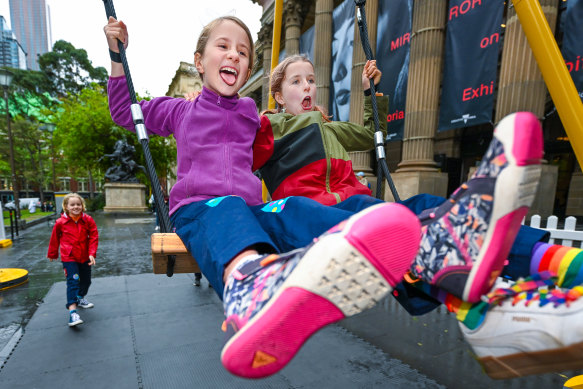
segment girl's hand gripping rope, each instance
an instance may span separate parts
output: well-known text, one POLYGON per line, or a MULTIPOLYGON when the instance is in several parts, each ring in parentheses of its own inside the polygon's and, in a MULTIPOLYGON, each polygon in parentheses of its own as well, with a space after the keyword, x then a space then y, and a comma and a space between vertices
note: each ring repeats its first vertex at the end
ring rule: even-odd
POLYGON ((376 60, 367 60, 367 61, 363 69, 362 78, 362 83, 364 92, 365 91, 370 89, 370 79, 373 79, 375 85, 379 84, 382 74, 382 72, 377 68, 376 64, 376 60))
POLYGON ((108 24, 104 28, 104 32, 106 36, 108 43, 109 49, 115 53, 119 53, 118 40, 124 44, 124 48, 126 48, 127 50, 129 37, 127 27, 123 21, 117 21, 114 17, 110 16, 108 20, 108 24))

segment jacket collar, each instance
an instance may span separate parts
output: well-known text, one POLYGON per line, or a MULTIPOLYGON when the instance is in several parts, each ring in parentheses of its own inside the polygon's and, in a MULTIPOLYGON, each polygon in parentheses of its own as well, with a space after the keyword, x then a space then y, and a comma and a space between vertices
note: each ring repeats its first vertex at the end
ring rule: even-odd
MULTIPOLYGON (((74 220, 70 217, 64 212, 63 212, 61 216, 61 218, 65 219, 65 221, 72 221, 74 220)), ((79 221, 83 221, 85 217, 85 213, 82 213, 79 219, 79 221)))
POLYGON ((200 97, 204 100, 216 105, 227 109, 231 109, 237 104, 239 100, 239 96, 237 95, 227 97, 219 95, 213 91, 203 86, 202 92, 200 97))

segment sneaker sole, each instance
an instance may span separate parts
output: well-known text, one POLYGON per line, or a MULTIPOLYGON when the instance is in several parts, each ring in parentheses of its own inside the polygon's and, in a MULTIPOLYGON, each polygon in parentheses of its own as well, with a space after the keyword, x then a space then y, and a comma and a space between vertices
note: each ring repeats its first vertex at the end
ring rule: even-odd
POLYGON ((502 120, 496 128, 494 136, 503 144, 508 165, 497 177, 494 192, 494 199, 503 199, 494 202, 488 230, 484 240, 483 246, 470 271, 463 294, 463 300, 470 302, 478 302, 481 296, 489 291, 503 268, 505 261, 520 228, 521 223, 533 201, 535 196, 542 169, 540 165, 543 152, 543 144, 542 131, 537 117, 528 112, 518 112, 502 120), (516 132, 514 128, 522 128, 521 132, 516 132))
POLYGON ((71 323, 68 323, 69 328, 70 327, 73 327, 84 323, 83 320, 79 320, 71 323))
POLYGON ((493 379, 506 379, 535 374, 537 375, 547 373, 583 369, 583 342, 566 347, 535 352, 521 353, 500 357, 495 357, 491 356, 478 358, 486 373, 493 379))
POLYGON ((86 309, 93 308, 94 306, 94 304, 89 305, 85 306, 81 305, 78 304, 77 306, 81 308, 86 309))
POLYGON ((416 216, 402 205, 385 203, 368 208, 335 228, 344 228, 341 232, 325 236, 308 251, 268 304, 226 343, 221 354, 221 360, 226 369, 236 375, 249 378, 260 378, 276 373, 290 361, 308 338, 323 327, 372 307, 392 290, 408 269, 418 250, 420 238, 420 224, 416 216))

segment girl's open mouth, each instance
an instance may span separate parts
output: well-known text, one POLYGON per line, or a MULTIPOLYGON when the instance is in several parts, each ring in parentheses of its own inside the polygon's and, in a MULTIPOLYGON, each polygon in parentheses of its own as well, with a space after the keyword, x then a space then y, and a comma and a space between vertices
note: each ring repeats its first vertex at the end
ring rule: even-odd
POLYGON ((304 110, 311 110, 312 108, 312 106, 311 97, 308 96, 304 98, 301 105, 304 110))
POLYGON ((220 76, 225 83, 230 86, 234 85, 237 79, 238 72, 233 68, 231 67, 222 67, 219 71, 220 76))

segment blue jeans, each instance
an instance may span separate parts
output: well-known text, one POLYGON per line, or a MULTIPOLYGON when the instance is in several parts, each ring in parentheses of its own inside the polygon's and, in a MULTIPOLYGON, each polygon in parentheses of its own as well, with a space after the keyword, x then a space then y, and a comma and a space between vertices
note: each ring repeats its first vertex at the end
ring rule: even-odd
POLYGON ((91 266, 89 266, 89 261, 84 263, 72 262, 62 262, 64 273, 66 278, 67 292, 67 299, 66 308, 69 309, 69 306, 73 304, 77 304, 79 297, 83 297, 86 295, 91 284, 91 266))
MULTIPOLYGON (((291 197, 265 204, 249 207, 241 197, 229 196, 187 204, 172 215, 172 221, 180 238, 197 261, 203 273, 221 299, 224 287, 223 276, 224 269, 228 262, 243 250, 251 248, 261 253, 278 253, 285 252, 308 245, 311 241, 335 225, 367 207, 385 202, 366 195, 355 195, 340 203, 332 206, 325 206, 313 200, 303 197, 291 197)), ((520 261, 519 269, 528 268, 532 246, 542 238, 541 231, 522 226, 516 240, 525 243, 513 246, 509 261, 520 261)), ((410 291, 398 285, 397 292, 403 299, 397 298, 412 314, 424 313, 436 307, 435 301, 416 289, 410 291), (422 294, 420 302, 415 303, 416 292, 422 294), (409 299, 413 305, 408 307, 409 299)), ((421 194, 400 202, 416 214, 441 204, 445 199, 437 196, 421 194)))
POLYGON ((221 298, 224 287, 223 276, 224 269, 228 262, 243 250, 251 248, 261 253, 276 253, 289 251, 306 245, 328 229, 349 217, 352 212, 325 206, 313 200, 303 197, 291 197, 269 203, 249 207, 241 197, 227 196, 206 201, 193 202, 182 207, 172 215, 172 221, 177 233, 197 262, 206 278, 221 298))

